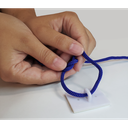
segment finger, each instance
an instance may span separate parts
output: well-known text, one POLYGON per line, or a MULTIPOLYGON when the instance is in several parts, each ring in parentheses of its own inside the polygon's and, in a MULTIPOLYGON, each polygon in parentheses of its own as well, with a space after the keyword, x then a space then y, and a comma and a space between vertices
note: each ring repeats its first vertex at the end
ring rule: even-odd
POLYGON ((96 41, 92 34, 91 33, 86 27, 85 30, 89 38, 89 42, 88 51, 88 55, 90 55, 93 50, 94 49, 96 45, 96 41))
MULTIPOLYGON (((74 39, 78 41, 84 48, 84 51, 88 54, 89 41, 89 37, 85 30, 85 28, 82 23, 81 23, 79 19, 76 15, 76 13, 73 18, 70 19, 70 24, 69 23, 67 19, 69 18, 65 19, 64 31, 63 29, 64 33, 65 33, 70 36, 74 39), (66 28, 69 28, 70 27, 70 31, 66 28), (70 26, 68 25, 71 25, 71 28, 70 26)), ((85 61, 85 59, 82 55, 77 57, 78 61, 79 62, 75 64, 74 67, 75 71, 80 71, 80 70, 82 66, 85 61)))
MULTIPOLYGON (((45 70, 45 75, 44 76, 46 77, 42 78, 46 80, 45 84, 46 83, 49 83, 59 81, 61 80, 61 73, 63 72, 58 72, 51 70, 44 66, 43 67, 38 64, 36 64, 32 66, 35 67, 42 69, 44 72, 45 70), (51 79, 49 74, 49 72, 51 75, 51 79), (52 73, 54 74, 51 74, 52 73), (53 76, 54 76, 54 77, 53 78, 53 76)), ((68 71, 67 71, 64 76, 64 80, 65 79, 72 75, 76 73, 77 72, 73 69, 72 69, 68 71)), ((43 81, 42 80, 42 82, 43 82, 43 81)))
POLYGON ((64 60, 49 49, 44 45, 33 35, 28 35, 30 36, 27 36, 22 39, 22 43, 20 43, 18 44, 17 42, 16 46, 15 46, 18 51, 21 51, 25 53, 30 55, 39 61, 47 67, 51 69, 56 71, 60 71, 64 69, 65 68, 67 64, 64 60))
MULTIPOLYGON (((81 43, 84 48, 84 50, 88 55, 89 41, 89 37, 85 30, 86 29, 82 29, 84 28, 82 24, 80 24, 81 29, 79 30, 82 30, 78 32, 80 33, 76 33, 79 35, 73 35, 75 39, 76 38, 79 43, 81 43)), ((74 66, 74 70, 76 71, 80 71, 82 67, 84 62, 85 62, 85 59, 82 55, 75 58, 79 59, 78 60, 78 64, 77 62, 74 66)))
MULTIPOLYGON (((58 81, 60 81, 61 72, 57 72, 55 71, 46 69, 46 66, 44 71, 43 68, 40 66, 36 64, 35 65, 31 67, 29 63, 24 61, 20 63, 16 66, 15 67, 15 74, 13 71, 13 75, 14 73, 15 75, 11 81, 12 83, 13 81, 16 82, 24 84, 37 84, 41 85, 42 84, 46 84, 58 81), (18 73, 17 71, 18 69, 18 73)), ((65 78, 69 77, 69 76, 74 74, 75 73, 75 69, 74 71, 73 69, 69 71, 65 74, 65 78)))
POLYGON ((51 46, 64 52, 72 55, 76 55, 77 56, 82 54, 83 52, 83 48, 81 44, 75 40, 71 38, 70 37, 56 31, 49 27, 44 27, 38 32, 40 33, 36 33, 36 36, 41 40, 39 41, 43 42, 43 44, 51 46))
POLYGON ((74 70, 78 72, 79 71, 80 71, 82 67, 84 62, 85 62, 85 58, 81 55, 82 56, 77 57, 78 61, 74 66, 74 70))
POLYGON ((84 49, 87 53, 88 45, 89 41, 88 43, 89 38, 87 34, 86 33, 85 28, 79 19, 77 15, 78 14, 76 14, 73 12, 68 12, 64 18, 63 25, 63 32, 67 35, 79 42, 84 48, 84 49))
MULTIPOLYGON (((85 28, 85 34, 86 36, 84 37, 88 37, 88 45, 85 51, 86 51, 86 52, 89 56, 95 47, 96 43, 95 39, 87 28, 85 28)), ((78 61, 79 62, 75 64, 74 69, 77 71, 81 71, 79 70, 83 67, 82 66, 86 59, 81 55, 82 56, 77 57, 78 61)), ((82 38, 78 40, 82 42, 84 42, 82 41, 86 39, 82 38)), ((85 41, 85 43, 86 43, 86 42, 85 41)), ((83 43, 83 45, 84 45, 84 44, 83 43)))
POLYGON ((61 58, 67 62, 71 59, 72 55, 66 53, 62 53, 60 56, 61 58))

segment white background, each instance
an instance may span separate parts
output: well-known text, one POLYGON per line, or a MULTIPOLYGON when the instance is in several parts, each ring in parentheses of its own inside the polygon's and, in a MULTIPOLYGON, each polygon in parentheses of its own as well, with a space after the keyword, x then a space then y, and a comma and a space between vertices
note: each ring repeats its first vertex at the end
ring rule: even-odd
MULTIPOLYGON (((128 104, 127 100, 128 94, 128 78, 127 80, 128 72, 128 62, 125 60, 121 61, 113 61, 100 64, 103 69, 104 73, 103 78, 98 88, 103 92, 110 102, 110 106, 108 107, 101 108, 83 112, 81 113, 74 114, 71 109, 64 95, 65 93, 60 83, 56 83, 43 86, 29 86, 18 84, 6 83, 0 80, 0 118, 3 119, 128 119, 128 104)), ((92 33, 97 41, 97 45, 90 57, 93 59, 98 59, 109 56, 123 55, 128 56, 128 19, 127 14, 128 16, 128 10, 124 9, 64 9, 36 9, 37 16, 44 15, 56 13, 69 10, 71 11, 75 11, 78 15, 81 21, 92 33)), ((65 81, 66 84, 73 84, 73 86, 70 86, 71 89, 77 91, 78 89, 82 89, 86 87, 91 88, 94 84, 98 74, 97 70, 92 66, 83 66, 82 70, 78 73, 66 80, 65 81)))

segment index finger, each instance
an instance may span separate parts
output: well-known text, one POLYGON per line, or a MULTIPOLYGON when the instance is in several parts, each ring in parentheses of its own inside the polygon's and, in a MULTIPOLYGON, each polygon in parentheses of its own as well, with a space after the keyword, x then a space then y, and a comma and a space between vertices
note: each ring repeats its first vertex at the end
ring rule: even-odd
POLYGON ((86 33, 85 28, 79 19, 76 13, 72 12, 66 12, 64 19, 64 23, 66 24, 63 25, 63 29, 64 33, 65 33, 72 38, 79 42, 83 46, 86 53, 88 52, 88 48, 89 40, 88 34, 86 33), (68 29, 69 28, 71 29, 68 29))
MULTIPOLYGON (((84 27, 84 26, 79 19, 76 13, 72 12, 65 16, 64 22, 65 22, 64 28, 64 32, 77 41, 83 46, 86 53, 86 54, 90 55, 95 46, 96 42, 93 36, 88 29, 84 27), (70 26, 70 31, 66 28, 69 28, 70 26), (70 16, 71 15, 73 16, 70 16)), ((82 55, 77 57, 78 61, 79 62, 75 64, 74 68, 77 72, 78 71, 80 70, 82 66, 85 61, 85 59, 82 55)))

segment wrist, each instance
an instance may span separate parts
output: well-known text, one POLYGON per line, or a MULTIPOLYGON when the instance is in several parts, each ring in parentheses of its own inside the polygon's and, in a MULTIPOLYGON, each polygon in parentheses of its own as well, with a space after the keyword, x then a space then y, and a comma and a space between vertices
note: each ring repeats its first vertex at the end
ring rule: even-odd
POLYGON ((36 14, 34 9, 1 9, 2 12, 13 16, 17 18, 23 22, 25 23, 29 20, 36 17, 36 14))

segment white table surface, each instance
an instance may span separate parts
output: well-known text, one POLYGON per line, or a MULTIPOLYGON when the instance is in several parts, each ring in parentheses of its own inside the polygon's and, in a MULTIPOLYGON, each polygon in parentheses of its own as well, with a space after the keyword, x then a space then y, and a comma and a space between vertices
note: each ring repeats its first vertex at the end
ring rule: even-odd
MULTIPOLYGON (((65 93, 59 82, 43 86, 30 86, 19 84, 7 83, 0 80, 0 119, 124 119, 128 118, 128 61, 123 60, 121 61, 113 61, 100 64, 103 69, 104 74, 98 89, 102 91, 110 102, 110 106, 74 114, 71 109, 64 95, 65 93)), ((78 15, 83 24, 91 31, 97 41, 97 45, 90 57, 93 59, 99 59, 105 57, 114 55, 114 56, 118 55, 119 56, 123 55, 128 56, 128 10, 114 10, 106 9, 108 10, 102 9, 51 9, 36 9, 37 15, 44 15, 61 12, 67 10, 71 11, 75 11, 78 15)), ((89 66, 85 65, 87 66, 83 66, 82 70, 76 74, 65 81, 66 84, 73 84, 73 86, 68 87, 76 91, 79 89, 90 88, 94 85, 94 83, 97 78, 98 71, 94 67, 90 65, 89 66)))

